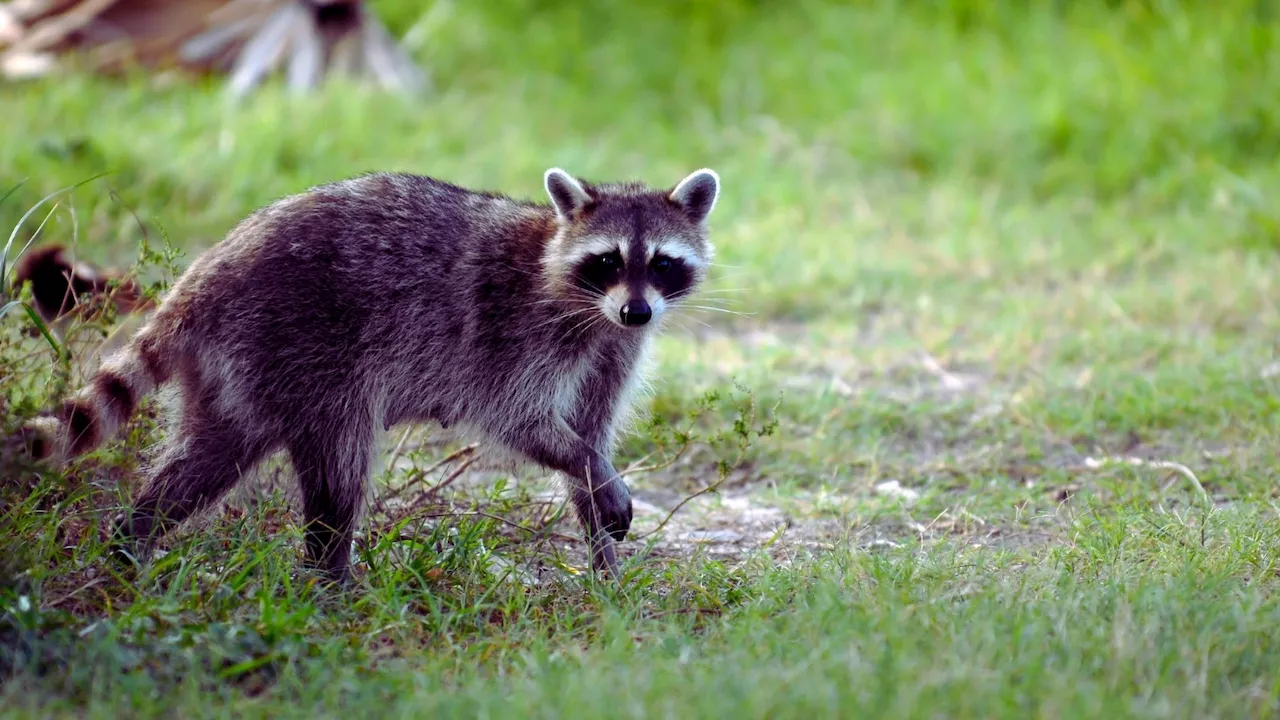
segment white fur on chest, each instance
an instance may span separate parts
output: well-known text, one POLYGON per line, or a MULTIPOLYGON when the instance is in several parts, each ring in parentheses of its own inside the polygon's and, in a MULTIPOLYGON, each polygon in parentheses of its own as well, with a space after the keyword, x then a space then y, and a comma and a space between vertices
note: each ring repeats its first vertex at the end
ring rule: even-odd
POLYGON ((564 367, 555 379, 552 397, 553 412, 560 418, 567 421, 577 407, 582 396, 584 384, 589 378, 596 356, 594 351, 579 359, 573 364, 564 367))
POLYGON ((652 350, 654 342, 654 335, 646 334, 630 374, 620 390, 610 430, 611 443, 617 433, 625 431, 628 425, 636 416, 635 407, 639 399, 650 394, 652 389, 651 380, 654 363, 652 350))
MULTIPOLYGON (((645 394, 650 388, 648 380, 650 375, 653 339, 647 334, 638 350, 631 371, 617 390, 613 412, 606 435, 612 438, 614 432, 624 425, 631 414, 632 405, 637 396, 645 394)), ((582 399, 586 385, 590 380, 595 365, 600 359, 595 351, 579 359, 575 364, 564 367, 555 380, 553 396, 553 409, 557 416, 567 421, 577 408, 582 399)))

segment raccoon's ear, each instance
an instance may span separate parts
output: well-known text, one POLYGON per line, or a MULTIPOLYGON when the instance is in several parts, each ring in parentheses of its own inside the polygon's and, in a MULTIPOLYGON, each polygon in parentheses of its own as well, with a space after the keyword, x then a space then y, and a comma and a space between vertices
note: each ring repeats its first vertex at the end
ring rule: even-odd
POLYGON ((550 168, 544 175, 544 182, 546 190, 560 218, 566 220, 571 218, 594 199, 577 180, 560 168, 550 168))
POLYGON ((695 223, 703 224, 717 202, 720 186, 719 175, 713 170, 705 168, 693 172, 680 182, 669 195, 670 200, 680 206, 695 223))

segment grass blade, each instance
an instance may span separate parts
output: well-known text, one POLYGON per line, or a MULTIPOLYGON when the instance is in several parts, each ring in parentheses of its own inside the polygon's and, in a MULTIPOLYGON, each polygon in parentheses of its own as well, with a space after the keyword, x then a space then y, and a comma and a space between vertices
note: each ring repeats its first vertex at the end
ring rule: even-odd
POLYGON ((69 192, 109 174, 105 171, 82 181, 55 191, 45 196, 26 211, 13 228, 0 256, 0 278, 7 278, 9 255, 10 251, 20 229, 29 217, 41 206, 58 195, 69 192))
POLYGON ((35 310, 31 305, 18 301, 11 301, 20 303, 41 334, 49 344, 59 359, 63 359, 65 349, 52 334, 50 329, 43 319, 35 310))
POLYGON ((25 304, 19 300, 13 300, 6 303, 2 306, 0 306, 0 318, 3 318, 9 311, 25 304))
POLYGON ((28 179, 23 179, 17 183, 1 196, 0 197, 0 206, 12 195, 26 183, 28 179))

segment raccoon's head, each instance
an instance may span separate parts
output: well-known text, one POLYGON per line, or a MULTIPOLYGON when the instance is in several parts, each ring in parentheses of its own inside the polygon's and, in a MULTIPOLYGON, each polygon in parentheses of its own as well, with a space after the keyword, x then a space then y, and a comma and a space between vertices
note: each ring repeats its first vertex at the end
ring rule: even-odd
POLYGON ((710 169, 696 170, 670 189, 653 189, 637 183, 594 185, 576 179, 557 167, 545 172, 545 186, 557 214, 558 229, 544 256, 544 265, 557 293, 598 309, 609 321, 622 328, 644 328, 655 324, 669 307, 691 294, 704 277, 715 251, 707 236, 706 221, 718 198, 720 177, 710 169))

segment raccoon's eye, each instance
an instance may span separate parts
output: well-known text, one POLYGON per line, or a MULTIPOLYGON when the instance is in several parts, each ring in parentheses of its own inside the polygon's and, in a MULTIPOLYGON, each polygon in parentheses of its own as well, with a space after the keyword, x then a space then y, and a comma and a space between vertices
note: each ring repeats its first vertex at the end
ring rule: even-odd
POLYGON ((659 274, 663 274, 671 270, 672 266, 672 261, 668 258, 664 256, 659 256, 654 258, 651 264, 652 269, 659 274))
POLYGON ((614 252, 609 254, 602 255, 595 257, 595 263, 600 269, 611 270, 617 268, 620 264, 619 259, 614 252))

